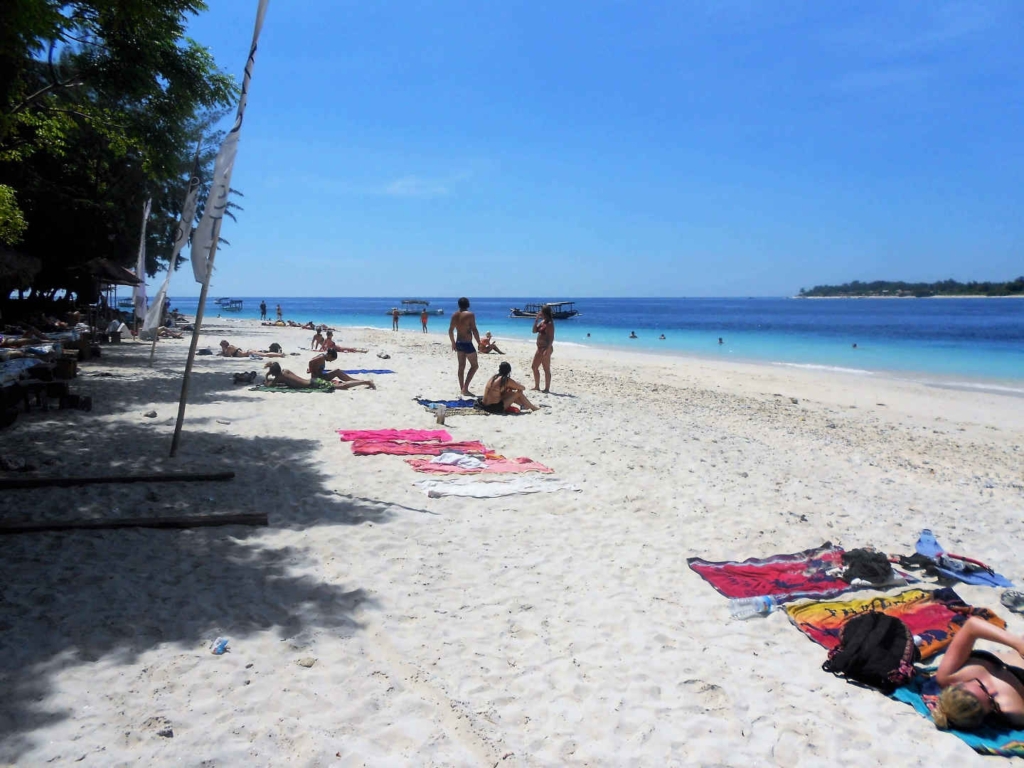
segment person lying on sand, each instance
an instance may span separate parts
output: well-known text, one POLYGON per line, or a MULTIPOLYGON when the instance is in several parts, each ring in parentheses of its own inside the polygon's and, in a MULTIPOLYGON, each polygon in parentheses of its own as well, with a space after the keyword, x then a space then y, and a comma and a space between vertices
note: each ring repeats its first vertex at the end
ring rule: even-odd
POLYGON ((964 730, 976 729, 985 721, 996 721, 1017 728, 1024 727, 1024 669, 1008 665, 1000 656, 973 648, 977 640, 985 640, 1006 646, 1017 652, 1016 662, 1024 655, 1024 639, 977 617, 972 617, 967 620, 948 646, 935 675, 936 681, 942 689, 932 716, 938 729, 954 728, 964 730))
MULTIPOLYGON (((281 386, 296 389, 316 388, 321 382, 315 378, 306 379, 287 369, 282 369, 278 362, 267 363, 268 372, 265 376, 264 386, 281 386)), ((335 389, 348 389, 354 386, 365 385, 375 388, 372 382, 345 383, 331 380, 329 384, 335 389)))
POLYGON ((487 332, 484 337, 480 341, 478 348, 479 353, 483 354, 487 354, 493 351, 494 352, 500 354, 504 354, 496 345, 493 340, 491 332, 487 332))
POLYGON ((357 380, 350 376, 340 369, 326 370, 327 363, 337 360, 337 352, 332 349, 310 360, 308 367, 311 382, 320 379, 334 383, 335 378, 345 384, 336 388, 345 389, 356 386, 367 386, 372 389, 376 389, 374 382, 369 380, 357 380))
POLYGON ((364 353, 368 351, 367 349, 362 349, 342 347, 338 346, 334 340, 333 335, 333 330, 328 330, 326 334, 326 338, 321 346, 324 351, 331 350, 341 353, 364 353))
POLYGON ((221 340, 220 345, 221 349, 220 356, 229 357, 247 357, 251 356, 274 357, 284 357, 285 353, 260 350, 244 350, 232 345, 226 340, 221 340))
POLYGON ((526 397, 524 393, 525 387, 511 378, 511 365, 507 362, 503 362, 499 365, 498 374, 490 378, 486 384, 480 403, 482 409, 490 413, 498 414, 505 413, 513 404, 531 411, 539 410, 539 407, 533 405, 526 397))

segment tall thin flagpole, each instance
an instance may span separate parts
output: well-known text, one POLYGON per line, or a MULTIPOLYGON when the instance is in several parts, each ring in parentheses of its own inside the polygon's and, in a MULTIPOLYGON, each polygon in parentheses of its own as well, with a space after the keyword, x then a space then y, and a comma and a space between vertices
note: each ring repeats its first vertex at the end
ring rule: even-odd
POLYGON ((194 327, 185 370, 183 378, 176 422, 170 450, 170 457, 175 458, 178 447, 185 414, 189 383, 197 347, 215 257, 222 219, 216 219, 213 235, 213 239, 207 263, 208 267, 202 287, 194 323, 194 327))

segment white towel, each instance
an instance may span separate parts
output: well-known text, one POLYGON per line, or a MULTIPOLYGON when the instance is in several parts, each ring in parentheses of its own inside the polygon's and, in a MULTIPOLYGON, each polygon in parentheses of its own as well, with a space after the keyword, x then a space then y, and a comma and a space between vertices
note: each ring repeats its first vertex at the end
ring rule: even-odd
POLYGON ((465 468, 484 468, 486 463, 476 458, 459 453, 453 452, 445 452, 431 459, 430 463, 436 464, 453 465, 465 468))
POLYGON ((552 478, 544 478, 515 477, 499 481, 487 481, 477 480, 461 481, 439 480, 419 480, 414 484, 421 489, 432 499, 446 496, 457 496, 477 498, 494 498, 515 495, 558 491, 561 490, 580 491, 580 487, 552 478))

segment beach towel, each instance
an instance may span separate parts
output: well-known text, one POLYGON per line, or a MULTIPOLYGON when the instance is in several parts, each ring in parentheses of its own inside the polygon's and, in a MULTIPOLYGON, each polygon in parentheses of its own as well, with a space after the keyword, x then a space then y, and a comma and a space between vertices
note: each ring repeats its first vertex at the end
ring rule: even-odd
POLYGON ((915 636, 920 639, 918 646, 923 660, 942 652, 970 616, 977 616, 1001 628, 1005 628, 1005 622, 989 610, 968 605, 949 587, 932 591, 911 588, 896 595, 840 601, 804 601, 783 607, 791 622, 812 640, 830 650, 837 646, 843 624, 852 616, 871 611, 880 611, 904 621, 915 636))
POLYGON ((929 529, 924 529, 920 534, 915 549, 918 554, 928 558, 934 563, 930 568, 940 575, 953 580, 973 585, 999 587, 1013 587, 1013 582, 974 560, 951 554, 945 551, 929 529))
POLYGON ((722 595, 728 598, 738 598, 771 595, 780 603, 803 597, 830 597, 855 588, 841 579, 828 575, 828 571, 842 567, 843 550, 826 542, 822 546, 790 554, 782 554, 766 558, 751 558, 741 562, 729 561, 714 562, 692 557, 687 559, 688 565, 722 595))
POLYGON ((346 370, 343 372, 349 375, 368 374, 380 375, 389 374, 394 374, 395 371, 388 369, 356 369, 352 370, 346 370))
POLYGON ((358 455, 399 455, 414 456, 418 455, 431 456, 438 456, 446 452, 452 452, 486 454, 491 452, 482 443, 475 441, 453 442, 420 441, 416 442, 402 442, 382 440, 354 440, 352 444, 352 453, 358 455))
POLYGON ((282 386, 274 386, 258 385, 250 388, 249 391, 253 391, 283 393, 331 393, 336 390, 329 382, 322 380, 316 380, 311 386, 302 388, 293 388, 282 386))
POLYGON ((446 400, 432 400, 421 398, 413 398, 420 404, 426 408, 433 410, 442 405, 449 409, 466 408, 474 408, 476 401, 473 399, 446 400))
POLYGON ((444 430, 396 429, 378 429, 376 430, 338 430, 341 441, 368 440, 411 441, 452 441, 452 435, 444 430))
MULTIPOLYGON (((947 732, 958 737, 977 752, 986 755, 1010 757, 1024 757, 1024 729, 1014 729, 1008 726, 1000 728, 986 723, 980 728, 970 731, 951 729, 947 732)), ((908 685, 899 688, 891 694, 892 698, 912 706, 921 714, 929 719, 938 697, 939 687, 932 675, 937 668, 933 667, 924 670, 913 678, 908 685)))
POLYGON ((451 496, 479 498, 496 498, 514 495, 553 492, 564 490, 579 492, 581 489, 577 486, 549 477, 511 477, 497 481, 469 480, 420 480, 414 484, 432 498, 451 496))
POLYGON ((552 469, 525 457, 521 458, 498 460, 489 460, 485 462, 483 467, 467 467, 434 463, 430 460, 422 459, 406 459, 407 463, 419 472, 435 474, 479 474, 502 473, 521 473, 530 472, 553 473, 552 469))

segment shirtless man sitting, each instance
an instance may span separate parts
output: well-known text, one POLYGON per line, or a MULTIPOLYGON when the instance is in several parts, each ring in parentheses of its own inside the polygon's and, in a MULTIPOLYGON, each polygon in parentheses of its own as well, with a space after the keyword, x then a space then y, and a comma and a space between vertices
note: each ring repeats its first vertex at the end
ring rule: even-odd
POLYGON ((473 393, 468 390, 474 375, 478 369, 477 350, 473 343, 480 344, 480 337, 475 320, 475 314, 469 311, 470 301, 465 296, 458 299, 459 310, 452 315, 448 334, 452 345, 452 350, 458 354, 458 376, 460 389, 463 396, 472 397, 473 393), (471 365, 468 374, 464 373, 467 359, 471 365))
POLYGON ((249 356, 266 357, 273 357, 280 358, 285 357, 285 353, 255 350, 244 350, 232 345, 226 340, 221 340, 220 345, 221 349, 220 356, 229 357, 243 357, 248 358, 249 356))
POLYGON ((315 357, 309 362, 308 369, 311 383, 319 379, 332 382, 336 389, 347 389, 358 386, 366 386, 372 389, 376 389, 375 382, 368 380, 359 380, 355 379, 339 369, 327 371, 326 367, 327 363, 337 360, 337 352, 331 349, 323 354, 315 357), (334 383, 335 379, 339 379, 341 383, 334 383))

